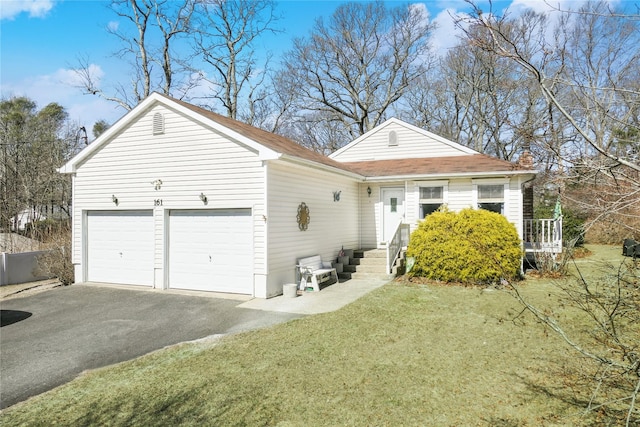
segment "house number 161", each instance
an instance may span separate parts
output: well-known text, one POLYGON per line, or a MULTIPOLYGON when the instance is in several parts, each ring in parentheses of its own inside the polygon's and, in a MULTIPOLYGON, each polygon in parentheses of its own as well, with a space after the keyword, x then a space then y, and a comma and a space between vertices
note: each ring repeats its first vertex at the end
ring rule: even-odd
POLYGON ((162 199, 155 199, 154 202, 154 206, 162 206, 163 204, 163 203, 162 199))

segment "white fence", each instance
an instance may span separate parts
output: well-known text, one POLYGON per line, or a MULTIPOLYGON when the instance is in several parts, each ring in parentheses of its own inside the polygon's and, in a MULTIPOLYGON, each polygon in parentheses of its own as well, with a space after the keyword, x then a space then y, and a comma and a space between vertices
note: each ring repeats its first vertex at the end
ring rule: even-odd
POLYGON ((523 239, 525 243, 525 248, 530 252, 539 252, 562 253, 563 244, 562 227, 562 217, 555 219, 540 219, 536 220, 530 219, 524 221, 524 234, 523 239))
POLYGON ((43 274, 38 267, 38 257, 48 252, 46 251, 35 251, 33 252, 11 253, 2 252, 0 255, 0 286, 24 283, 34 281, 43 280, 51 277, 43 274))

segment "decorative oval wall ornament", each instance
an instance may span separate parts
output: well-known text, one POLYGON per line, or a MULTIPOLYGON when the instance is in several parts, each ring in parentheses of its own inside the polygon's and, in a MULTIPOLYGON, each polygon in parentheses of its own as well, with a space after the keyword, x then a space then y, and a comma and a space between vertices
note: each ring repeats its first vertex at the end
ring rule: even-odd
POLYGON ((307 205, 302 201, 298 207, 297 214, 297 220, 300 231, 304 231, 307 230, 310 219, 309 209, 307 205))

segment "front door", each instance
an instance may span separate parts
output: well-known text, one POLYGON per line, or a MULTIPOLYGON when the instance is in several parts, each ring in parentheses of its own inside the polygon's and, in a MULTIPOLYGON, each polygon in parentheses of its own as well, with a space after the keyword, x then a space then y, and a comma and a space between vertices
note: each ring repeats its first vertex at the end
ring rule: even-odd
POLYGON ((382 188, 383 212, 383 241, 387 242, 391 240, 396 230, 398 225, 404 217, 404 188, 401 187, 397 188, 382 188))

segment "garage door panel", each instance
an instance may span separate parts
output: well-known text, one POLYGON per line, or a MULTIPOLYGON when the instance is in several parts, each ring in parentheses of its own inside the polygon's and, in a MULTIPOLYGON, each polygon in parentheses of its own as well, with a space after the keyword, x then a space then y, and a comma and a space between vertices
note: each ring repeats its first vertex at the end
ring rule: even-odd
POLYGON ((93 211, 87 213, 87 281, 153 286, 153 265, 154 261, 153 252, 154 248, 153 243, 154 232, 152 211, 93 211))
POLYGON ((253 294, 253 281, 252 218, 250 209, 236 209, 234 210, 174 211, 170 212, 169 251, 169 286, 173 288, 249 294, 253 294))

